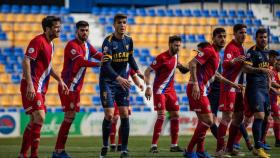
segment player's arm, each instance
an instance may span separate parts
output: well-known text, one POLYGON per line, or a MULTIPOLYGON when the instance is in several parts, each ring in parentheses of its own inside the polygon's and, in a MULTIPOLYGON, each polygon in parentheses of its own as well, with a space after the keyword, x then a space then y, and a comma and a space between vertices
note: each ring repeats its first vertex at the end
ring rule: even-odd
POLYGON ((53 78, 54 76, 54 79, 58 81, 59 85, 61 86, 64 93, 67 94, 69 93, 69 90, 67 86, 62 79, 53 68, 52 66, 51 68, 50 74, 53 78))
POLYGON ((150 82, 150 78, 151 72, 154 70, 150 67, 147 67, 145 71, 144 72, 144 79, 146 86, 145 96, 147 100, 151 100, 150 99, 152 95, 152 90, 150 82))
POLYGON ((276 82, 271 82, 271 86, 275 88, 280 88, 280 84, 276 82))
POLYGON ((182 74, 185 74, 189 72, 188 64, 187 66, 185 66, 178 62, 177 67, 182 74))
POLYGON ((137 87, 141 89, 142 92, 144 90, 144 86, 141 84, 139 79, 138 78, 136 74, 132 76, 132 79, 134 83, 137 87))
POLYGON ((94 62, 86 60, 82 57, 80 56, 78 56, 75 60, 75 65, 76 63, 78 67, 100 67, 101 66, 101 62, 94 62))
POLYGON ((197 74, 196 76, 197 72, 197 66, 199 63, 196 58, 194 58, 189 62, 190 76, 192 83, 193 81, 192 95, 195 100, 200 98, 200 90, 198 85, 197 74))
POLYGON ((32 100, 33 100, 33 99, 35 96, 35 91, 32 80, 31 73, 30 59, 31 60, 29 57, 25 56, 24 60, 23 61, 23 73, 25 80, 26 78, 27 84, 27 90, 26 95, 27 99, 32 100))
POLYGON ((243 86, 235 83, 234 83, 231 81, 222 76, 220 73, 216 72, 215 75, 215 79, 218 79, 219 81, 229 85, 232 87, 233 87, 237 89, 241 89, 242 87, 243 86))
POLYGON ((241 55, 237 57, 233 58, 234 54, 232 49, 230 48, 232 47, 227 47, 225 50, 223 63, 223 67, 226 68, 230 68, 235 65, 235 64, 239 62, 241 63, 245 61, 246 57, 243 55, 241 55))
POLYGON ((144 79, 144 76, 139 69, 137 64, 133 55, 134 50, 133 45, 133 40, 131 39, 129 47, 129 54, 128 61, 130 66, 137 74, 141 79, 144 79))

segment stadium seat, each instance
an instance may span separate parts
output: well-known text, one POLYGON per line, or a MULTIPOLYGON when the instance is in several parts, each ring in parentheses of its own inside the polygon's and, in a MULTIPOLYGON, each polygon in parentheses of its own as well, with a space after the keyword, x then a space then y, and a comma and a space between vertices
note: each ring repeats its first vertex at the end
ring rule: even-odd
POLYGON ((103 25, 107 24, 106 19, 105 17, 99 17, 98 19, 98 23, 102 25, 103 25))
POLYGON ((0 74, 0 83, 7 84, 7 83, 11 83, 11 78, 10 74, 0 74))
POLYGON ((46 95, 46 105, 49 106, 55 107, 61 105, 60 99, 58 95, 46 95))
POLYGON ((174 13, 174 15, 178 17, 182 17, 183 15, 183 11, 180 9, 176 9, 174 13))
POLYGON ((185 9, 184 12, 184 16, 189 17, 193 16, 191 10, 189 9, 185 9))
POLYGON ((279 44, 280 42, 279 41, 279 37, 277 36, 273 36, 272 34, 271 38, 271 42, 277 44, 279 44))
POLYGON ((91 10, 91 12, 92 14, 97 16, 100 15, 101 11, 102 10, 98 7, 93 7, 91 10))
POLYGON ((144 98, 141 96, 136 96, 136 105, 145 105, 144 98))
MULTIPOLYGON (((134 18, 130 17, 128 17, 127 22, 129 25, 135 24, 135 22, 134 18)), ((110 24, 112 24, 111 22, 110 24)))
POLYGON ((70 12, 69 8, 61 7, 60 6, 59 14, 64 15, 71 13, 70 12))
POLYGON ((189 110, 188 106, 180 106, 180 111, 183 112, 189 111, 189 110))
POLYGON ((138 8, 140 9, 136 9, 137 15, 140 16, 144 16, 142 17, 147 16, 147 14, 146 9, 142 8, 138 8))
POLYGON ((32 5, 31 8, 30 13, 33 14, 39 14, 40 12, 40 6, 36 5, 32 5))
POLYGON ((205 35, 203 34, 198 35, 198 39, 197 37, 198 41, 199 42, 205 42, 206 40, 205 35))
POLYGON ((158 9, 157 12, 157 16, 163 17, 166 16, 165 10, 163 9, 158 9))
POLYGON ((155 9, 148 9, 147 15, 150 16, 154 17, 155 15, 156 17, 156 13, 155 9))
POLYGON ((136 105, 136 102, 133 96, 130 96, 129 104, 132 106, 136 105))
POLYGON ((81 105, 82 106, 91 106, 92 105, 92 101, 90 96, 88 95, 81 95, 81 100, 80 98, 81 102, 80 101, 81 105))
POLYGON ((182 93, 183 91, 181 84, 175 84, 174 88, 175 86, 175 91, 178 93, 182 93))
POLYGON ((93 113, 93 112, 97 112, 97 109, 96 108, 92 108, 92 107, 88 109, 88 112, 93 113))
POLYGON ((206 17, 210 17, 210 15, 209 10, 202 10, 202 16, 206 17))
POLYGON ((172 9, 168 9, 167 11, 166 9, 166 16, 173 17, 175 14, 173 10, 172 9))
POLYGON ((143 112, 151 112, 151 108, 149 107, 144 107, 143 110, 143 112))
POLYGON ((139 107, 132 107, 132 112, 141 112, 141 108, 139 107))
POLYGON ((15 13, 16 14, 20 13, 20 6, 18 5, 12 5, 11 8, 11 13, 15 13))
POLYGON ((243 22, 244 24, 243 19, 235 19, 235 24, 243 24, 243 22))
POLYGON ((28 5, 24 5, 21 7, 21 11, 20 12, 24 14, 26 14, 30 13, 30 7, 28 5))
POLYGON ((3 41, 7 40, 7 37, 5 32, 0 32, 0 40, 3 41))
POLYGON ((0 98, 0 106, 7 107, 11 106, 13 101, 13 97, 9 95, 2 95, 0 98))
POLYGON ((251 19, 247 19, 246 18, 245 23, 247 26, 252 26, 253 25, 253 21, 251 19))
POLYGON ((192 34, 188 35, 188 41, 191 43, 196 43, 197 41, 196 36, 192 34))
POLYGON ((224 26, 226 25, 226 20, 224 18, 220 18, 218 21, 218 24, 224 26))
POLYGON ((219 15, 218 10, 211 10, 210 12, 210 16, 213 17, 219 17, 219 15))
POLYGON ((254 15, 252 10, 247 10, 246 12, 246 16, 249 18, 254 18, 254 15))
POLYGON ((192 15, 196 17, 201 17, 201 10, 197 9, 193 10, 193 11, 192 15))
POLYGON ((137 15, 137 13, 136 9, 129 9, 127 15, 132 16, 133 17, 137 15))
POLYGON ((183 96, 182 99, 182 104, 187 105, 189 104, 189 100, 187 96, 183 96))
POLYGON ((227 11, 225 10, 220 10, 220 16, 223 17, 228 17, 227 11))
POLYGON ((94 88, 92 84, 85 84, 82 90, 83 93, 86 94, 95 94, 96 93, 94 88))
POLYGON ((92 99, 92 103, 97 106, 101 105, 101 101, 100 96, 93 96, 92 99))
POLYGON ((16 94, 20 94, 20 88, 19 84, 15 85, 17 84, 7 84, 6 87, 5 91, 7 91, 4 93, 11 95, 16 94))
POLYGON ((1 12, 4 13, 9 13, 11 8, 10 9, 10 5, 3 4, 1 7, 1 12))
POLYGON ((244 10, 238 10, 237 13, 237 17, 242 18, 246 17, 244 10))
POLYGON ((229 10, 229 12, 228 16, 232 18, 234 18, 238 15, 236 15, 236 11, 234 10, 229 10))
MULTIPOLYGON (((11 79, 11 81, 15 84, 19 84, 21 79, 20 75, 18 74, 12 74, 11 79)), ((18 69, 17 72, 19 72, 18 69)))
POLYGON ((135 94, 137 93, 137 89, 135 85, 132 85, 130 88, 130 93, 135 94))
POLYGON ((255 26, 259 27, 263 25, 262 24, 261 20, 257 19, 256 18, 253 22, 255 26))
POLYGON ((43 14, 49 14, 49 7, 45 5, 41 6, 41 8, 40 13, 43 14))

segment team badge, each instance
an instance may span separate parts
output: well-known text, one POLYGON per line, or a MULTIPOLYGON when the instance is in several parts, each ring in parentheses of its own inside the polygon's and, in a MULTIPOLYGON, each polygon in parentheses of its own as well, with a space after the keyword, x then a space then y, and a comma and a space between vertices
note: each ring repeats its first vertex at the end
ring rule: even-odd
POLYGON ((153 65, 156 65, 157 63, 157 61, 155 59, 153 62, 153 65))
POLYGON ((70 104, 70 108, 73 109, 74 107, 74 103, 72 101, 70 104))
POLYGON ((41 106, 41 101, 39 100, 37 100, 37 106, 41 106))
POLYGON ((227 58, 230 59, 232 57, 231 54, 227 54, 227 58))
POLYGON ((31 47, 31 48, 28 49, 28 53, 31 53, 29 54, 34 53, 35 49, 31 47))
POLYGON ((103 96, 106 101, 107 98, 107 92, 103 92, 103 96))
POLYGON ((76 54, 76 50, 75 49, 71 49, 71 51, 70 51, 72 55, 75 55, 76 54))
POLYGON ((233 103, 230 103, 230 109, 233 109, 233 103))
POLYGON ((158 108, 161 108, 161 103, 158 103, 157 107, 158 105, 158 108))
POLYGON ((205 54, 203 52, 199 52, 198 55, 200 57, 201 57, 205 54))
POLYGON ((108 51, 108 47, 106 45, 103 49, 103 53, 107 53, 108 51))
POLYGON ((128 50, 129 49, 129 45, 126 45, 126 49, 128 50))
POLYGON ((247 53, 246 56, 248 58, 252 55, 249 53, 247 53))

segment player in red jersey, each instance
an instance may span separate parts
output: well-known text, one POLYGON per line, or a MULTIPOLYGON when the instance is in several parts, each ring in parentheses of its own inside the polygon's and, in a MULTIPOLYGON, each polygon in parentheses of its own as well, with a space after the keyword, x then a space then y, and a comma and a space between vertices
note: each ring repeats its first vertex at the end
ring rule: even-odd
POLYGON ((26 114, 30 115, 30 121, 25 130, 23 136, 21 151, 20 150, 19 158, 27 158, 27 153, 30 146, 31 146, 31 154, 30 158, 38 158, 38 150, 40 139, 40 133, 45 117, 46 110, 45 101, 45 95, 47 91, 50 76, 54 77, 58 82, 64 92, 68 94, 68 89, 62 79, 57 74, 52 67, 51 61, 53 56, 54 50, 54 46, 52 40, 59 37, 60 31, 61 21, 59 17, 52 16, 48 16, 42 19, 42 26, 44 33, 37 36, 31 40, 28 46, 26 51, 25 56, 23 63, 23 76, 20 87, 22 99, 23 106, 25 110, 26 114))
POLYGON ((169 49, 157 56, 151 65, 145 71, 145 82, 147 86, 145 93, 147 100, 151 100, 150 99, 153 93, 154 103, 154 108, 157 112, 157 120, 154 127, 154 130, 150 152, 156 153, 158 152, 157 147, 158 140, 162 129, 162 125, 164 121, 165 117, 165 113, 166 109, 170 113, 171 127, 170 131, 171 135, 171 143, 170 152, 180 152, 184 151, 177 145, 178 140, 179 124, 179 107, 176 93, 174 87, 174 78, 175 72, 177 65, 178 55, 181 45, 181 36, 169 36, 169 49), (150 75, 153 70, 155 73, 155 77, 153 87, 153 92, 150 83, 150 75))
MULTIPOLYGON (((229 124, 231 123, 229 131, 229 137, 227 145, 227 151, 231 155, 237 155, 241 156, 242 153, 239 152, 239 150, 233 150, 234 139, 238 133, 240 125, 243 120, 244 101, 242 93, 236 89, 233 88, 229 85, 221 83, 221 93, 219 110, 222 111, 222 119, 220 123, 218 128, 217 139, 217 145, 216 152, 215 156, 219 157, 223 156, 224 157, 229 157, 229 155, 226 155, 225 148, 225 143, 224 138, 226 135, 229 124)), ((222 76, 235 83, 241 84, 245 84, 245 75, 242 71, 242 66, 245 59, 245 49, 242 44, 245 42, 246 36, 246 30, 247 26, 243 24, 236 24, 233 28, 234 38, 225 48, 224 58, 223 63, 223 71, 222 76)), ((247 140, 247 143, 250 144, 250 140, 247 140)))
POLYGON ((52 158, 66 158, 70 157, 65 151, 65 145, 72 122, 74 121, 76 112, 79 112, 80 106, 80 92, 82 88, 83 84, 84 77, 86 72, 86 67, 95 67, 100 66, 100 63, 94 62, 90 62, 91 58, 94 58, 100 61, 102 57, 102 53, 98 52, 88 41, 87 43, 89 32, 89 26, 88 22, 84 21, 80 21, 76 23, 76 38, 68 42, 65 48, 64 53, 64 62, 63 69, 61 75, 63 80, 66 84, 69 89, 69 94, 64 94, 61 86, 58 87, 59 94, 63 110, 65 113, 64 119, 60 127, 56 143, 55 150, 53 154, 52 158))
MULTIPOLYGON (((120 116, 118 107, 115 102, 114 105, 114 117, 113 117, 111 130, 110 137, 110 151, 114 152, 117 148, 117 151, 121 151, 121 147, 122 141, 120 132, 121 132, 120 128, 119 127, 118 134, 118 146, 116 146, 115 138, 116 134, 116 127, 118 120, 120 116)), ((130 67, 129 71, 129 75, 132 79, 135 85, 142 91, 144 90, 144 87, 140 82, 137 76, 138 76, 136 72, 132 69, 130 67)), ((131 115, 131 107, 129 107, 129 115, 131 115)))
POLYGON ((232 82, 226 79, 220 74, 217 71, 219 64, 220 57, 219 56, 219 51, 225 46, 226 33, 225 29, 221 28, 216 28, 213 32, 213 46, 207 42, 205 42, 198 44, 198 49, 196 50, 197 54, 190 62, 189 65, 191 75, 188 83, 187 90, 187 94, 189 98, 190 109, 195 112, 199 120, 195 131, 191 140, 189 144, 186 148, 184 154, 185 157, 190 158, 205 157, 210 158, 209 154, 204 150, 204 142, 206 133, 208 129, 213 123, 213 116, 210 108, 210 104, 207 96, 206 91, 210 84, 212 82, 216 79, 231 85, 233 87, 240 89, 238 84, 232 82), (197 145, 197 152, 194 152, 195 145, 197 145))

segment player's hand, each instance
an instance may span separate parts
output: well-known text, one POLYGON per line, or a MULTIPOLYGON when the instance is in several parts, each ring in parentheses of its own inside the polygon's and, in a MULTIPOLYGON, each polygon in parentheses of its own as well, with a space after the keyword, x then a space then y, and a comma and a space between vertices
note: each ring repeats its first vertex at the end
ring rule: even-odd
POLYGON ((273 71, 267 68, 261 68, 262 72, 267 74, 269 78, 272 78, 274 75, 273 71))
POLYGON ((65 84, 63 80, 61 80, 60 79, 59 84, 62 88, 63 94, 68 95, 69 94, 69 90, 66 84, 65 84))
POLYGON ((144 86, 141 84, 138 86, 143 93, 144 90, 144 86))
POLYGON ((151 87, 147 87, 145 92, 145 96, 147 100, 150 100, 152 95, 152 91, 151 87))
POLYGON ((144 75, 140 72, 142 71, 138 70, 136 72, 138 77, 140 77, 143 81, 144 79, 144 75))
POLYGON ((123 77, 118 76, 116 79, 120 85, 123 89, 124 90, 129 89, 131 86, 130 82, 126 79, 122 78, 123 77))
POLYGON ((244 62, 246 58, 244 55, 241 55, 237 57, 232 60, 232 63, 240 62, 244 62))
POLYGON ((26 96, 28 100, 32 101, 34 98, 36 94, 35 91, 33 84, 34 83, 29 83, 27 86, 26 96))
POLYGON ((194 85, 193 83, 192 93, 192 97, 196 100, 198 100, 200 97, 200 90, 198 84, 199 83, 195 83, 194 85))

